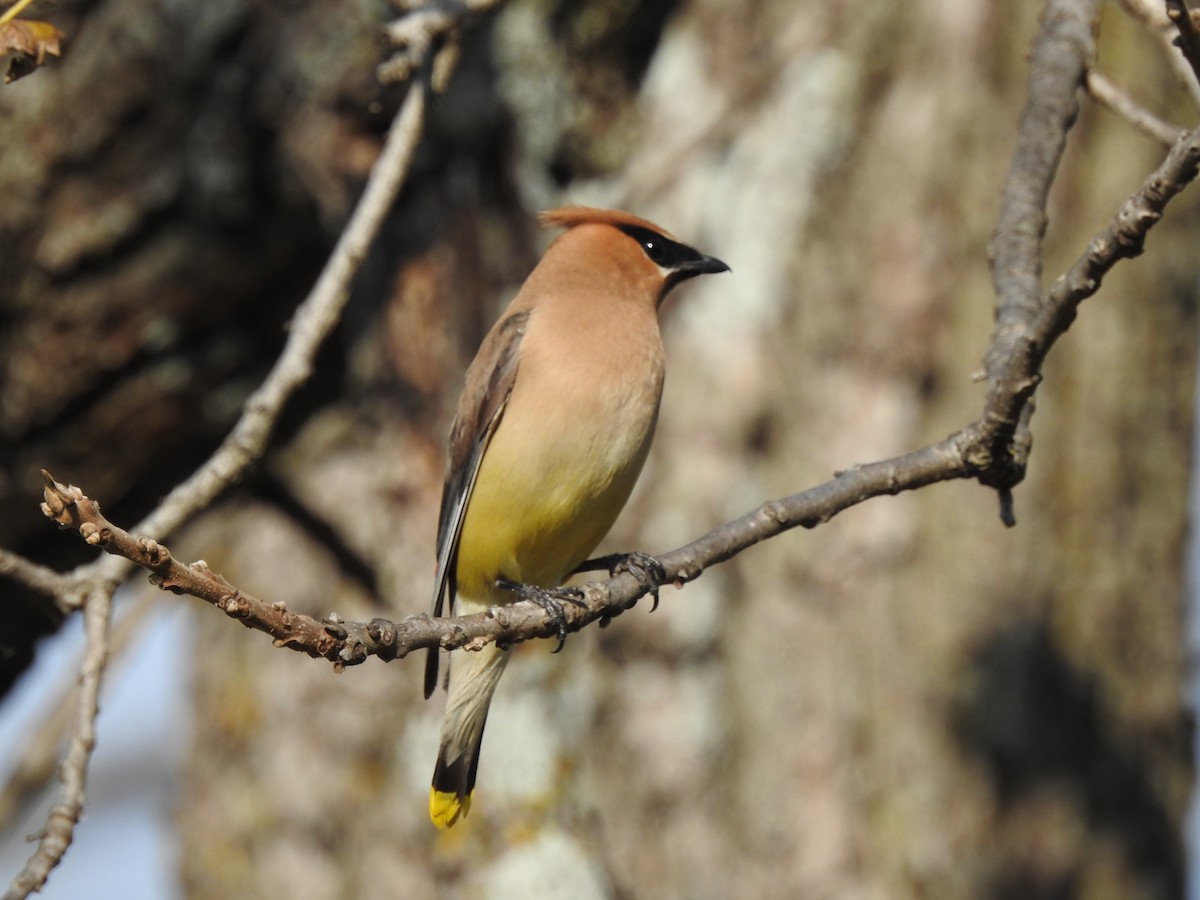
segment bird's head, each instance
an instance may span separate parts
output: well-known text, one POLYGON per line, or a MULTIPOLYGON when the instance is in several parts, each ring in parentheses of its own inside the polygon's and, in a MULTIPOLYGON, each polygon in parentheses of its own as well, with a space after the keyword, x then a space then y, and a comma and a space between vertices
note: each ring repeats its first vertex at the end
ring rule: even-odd
POLYGON ((658 304, 676 284, 699 275, 731 271, 728 265, 681 242, 664 229, 647 220, 623 211, 577 206, 570 206, 544 212, 538 217, 544 226, 568 228, 568 233, 558 240, 569 242, 573 257, 604 268, 638 286, 649 288, 658 304))

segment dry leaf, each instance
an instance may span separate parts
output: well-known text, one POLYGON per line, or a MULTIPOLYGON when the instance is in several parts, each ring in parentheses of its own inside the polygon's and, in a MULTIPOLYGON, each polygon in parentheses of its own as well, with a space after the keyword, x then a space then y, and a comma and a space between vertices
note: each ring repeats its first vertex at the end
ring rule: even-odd
POLYGON ((0 54, 11 52, 16 54, 11 61, 4 83, 8 83, 29 73, 44 63, 47 55, 61 56, 61 40, 65 35, 47 21, 15 19, 0 25, 0 54))

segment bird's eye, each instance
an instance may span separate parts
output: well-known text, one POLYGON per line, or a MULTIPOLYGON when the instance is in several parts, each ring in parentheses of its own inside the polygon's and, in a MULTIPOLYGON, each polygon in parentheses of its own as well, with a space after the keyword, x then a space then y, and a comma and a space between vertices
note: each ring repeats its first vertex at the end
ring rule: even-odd
POLYGON ((668 265, 666 246, 666 242, 658 239, 647 239, 642 242, 643 249, 649 258, 658 265, 663 266, 668 265))
POLYGON ((627 226, 620 229, 637 241, 648 258, 657 265, 663 268, 672 268, 689 249, 651 230, 637 226, 627 226))

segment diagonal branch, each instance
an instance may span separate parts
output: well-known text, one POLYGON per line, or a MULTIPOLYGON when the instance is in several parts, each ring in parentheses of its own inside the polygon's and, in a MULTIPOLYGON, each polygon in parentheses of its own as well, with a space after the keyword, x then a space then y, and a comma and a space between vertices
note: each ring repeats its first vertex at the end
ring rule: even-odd
POLYGON ((317 348, 338 322, 350 291, 350 284, 405 179, 421 133, 425 106, 425 87, 419 81, 412 84, 392 126, 368 184, 316 285, 294 315, 285 349, 264 382, 247 401, 243 415, 217 451, 199 470, 172 491, 157 509, 139 524, 137 530, 153 536, 172 532, 197 511, 206 507, 264 452, 271 433, 286 401, 309 377, 317 348))
MULTIPOLYGON (((243 414, 216 452, 186 480, 174 488, 156 509, 136 527, 139 532, 150 535, 168 535, 195 514, 209 505, 262 455, 285 403, 309 377, 316 351, 339 320, 350 291, 350 284, 405 178, 422 131, 425 103, 425 87, 418 82, 412 85, 394 121, 368 184, 318 281, 294 314, 287 343, 268 376, 246 402, 243 414)), ((107 580, 127 576, 130 566, 111 560, 104 571, 77 571, 74 576, 80 583, 92 574, 107 580)), ((60 596, 60 605, 77 609, 83 596, 77 592, 73 600, 60 596)))
POLYGON ((1137 131, 1168 148, 1174 144, 1185 131, 1181 128, 1163 120, 1147 109, 1098 70, 1090 68, 1086 77, 1086 86, 1093 99, 1132 125, 1137 131))
POLYGON ((1037 369, 1053 344, 1067 329, 1075 318, 1079 304, 1097 291, 1104 277, 1119 260, 1141 255, 1148 232, 1160 220, 1169 202, 1194 180, 1200 170, 1200 129, 1181 135, 1157 169, 1147 177, 1140 188, 1126 199, 1106 229, 1094 236, 1083 254, 1052 287, 1045 305, 1031 325, 1016 360, 1027 359, 1026 368, 1037 369))

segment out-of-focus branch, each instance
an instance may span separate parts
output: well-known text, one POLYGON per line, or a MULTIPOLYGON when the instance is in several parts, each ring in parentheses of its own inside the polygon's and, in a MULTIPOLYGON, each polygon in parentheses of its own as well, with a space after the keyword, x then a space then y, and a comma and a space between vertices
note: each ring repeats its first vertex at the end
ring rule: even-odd
POLYGON ((99 584, 88 596, 84 605, 85 651, 79 674, 79 687, 73 725, 66 752, 59 767, 60 791, 40 835, 36 849, 11 884, 2 900, 21 900, 44 885, 51 870, 59 863, 73 839, 75 827, 83 813, 88 766, 95 743, 95 721, 99 708, 99 696, 109 650, 113 584, 99 584))
POLYGON ((1115 84, 1102 73, 1095 69, 1089 69, 1086 78, 1086 85, 1090 95, 1099 103, 1128 122, 1142 134, 1169 148, 1184 134, 1185 130, 1161 119, 1136 101, 1133 97, 1115 84))
POLYGON ((394 4, 405 14, 384 28, 384 32, 394 51, 391 57, 377 67, 377 78, 385 84, 408 81, 418 69, 428 65, 430 69, 430 83, 436 94, 443 91, 459 57, 461 31, 481 15, 500 6, 503 0, 394 0, 394 4))
POLYGON ((1166 15, 1178 31, 1178 35, 1173 42, 1178 47, 1190 66, 1195 77, 1200 81, 1200 32, 1197 28, 1196 22, 1185 0, 1165 0, 1166 15))
POLYGON ((268 377, 246 402, 244 414, 214 455, 196 472, 173 490, 156 509, 136 527, 138 532, 150 535, 166 535, 211 502, 261 456, 285 402, 309 377, 315 352, 339 320, 350 290, 350 284, 404 181, 422 130, 425 104, 425 87, 418 82, 411 85, 360 200, 319 279, 293 319, 287 344, 268 377))
POLYGON ((1181 52, 1177 40, 1179 31, 1168 17, 1163 0, 1119 0, 1120 4, 1131 16, 1139 21, 1160 43, 1168 62, 1181 84, 1191 97, 1194 105, 1200 108, 1200 83, 1190 65, 1181 52))
POLYGON ((65 613, 78 608, 82 600, 74 598, 72 588, 74 583, 72 578, 30 561, 19 555, 0 547, 0 576, 10 579, 52 600, 65 613))
MULTIPOLYGON (((79 684, 73 678, 68 688, 62 690, 58 699, 47 706, 51 711, 29 730, 20 755, 15 761, 7 781, 0 790, 0 840, 6 827, 16 824, 25 807, 32 803, 53 777, 62 747, 69 736, 74 719, 74 711, 78 704, 79 684)), ((162 600, 153 593, 144 593, 132 608, 116 620, 112 630, 109 653, 110 664, 119 659, 132 642, 151 611, 160 607, 162 600)))
MULTIPOLYGON (((175 487, 151 514, 135 527, 140 534, 167 535, 208 505, 240 477, 247 467, 260 458, 286 401, 310 376, 313 359, 321 343, 337 323, 350 292, 350 285, 405 177, 421 134, 425 102, 425 86, 415 82, 398 112, 366 188, 319 279, 294 316, 286 345, 268 376, 246 402, 242 416, 214 454, 186 480, 175 487)), ((76 585, 86 585, 93 575, 107 581, 127 576, 130 566, 111 558, 104 570, 83 567, 70 576, 76 585)), ((78 608, 87 591, 56 592, 58 604, 68 610, 78 608)))

